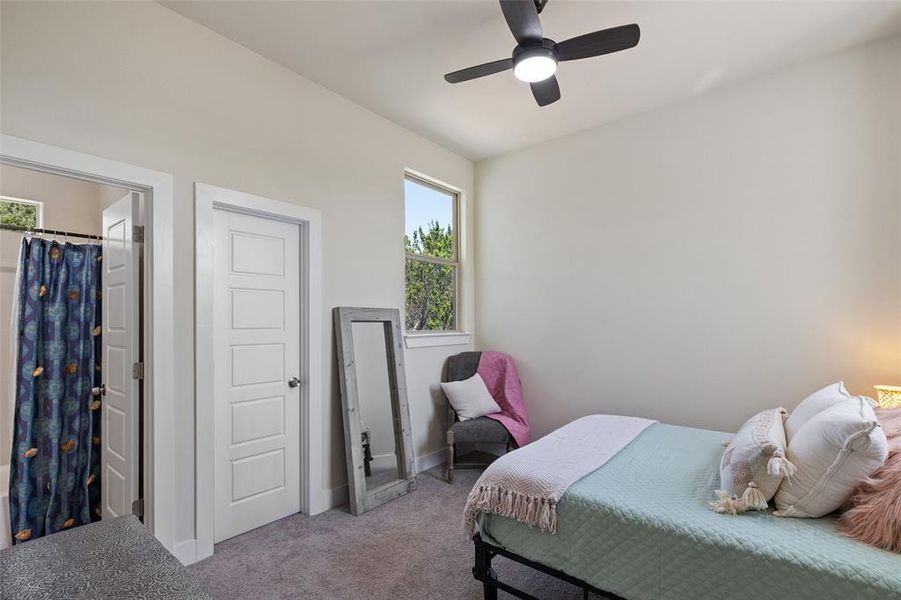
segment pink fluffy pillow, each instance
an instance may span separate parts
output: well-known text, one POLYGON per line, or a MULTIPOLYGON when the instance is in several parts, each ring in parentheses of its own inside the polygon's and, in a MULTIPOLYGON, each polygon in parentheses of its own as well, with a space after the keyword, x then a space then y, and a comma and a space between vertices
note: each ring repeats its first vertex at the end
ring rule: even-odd
POLYGON ((889 442, 889 453, 886 462, 864 483, 856 490, 848 502, 846 511, 839 520, 839 529, 848 536, 890 551, 901 552, 901 408, 876 410, 877 416, 889 442))

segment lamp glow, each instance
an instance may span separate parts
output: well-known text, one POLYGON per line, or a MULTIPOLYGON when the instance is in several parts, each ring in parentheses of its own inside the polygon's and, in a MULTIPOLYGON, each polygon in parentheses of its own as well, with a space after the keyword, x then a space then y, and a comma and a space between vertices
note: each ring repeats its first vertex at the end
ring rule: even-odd
POLYGON ((514 74, 517 79, 528 83, 542 81, 554 75, 557 65, 556 61, 548 55, 536 55, 534 56, 528 56, 518 61, 514 67, 514 74))
POLYGON ((901 407, 901 386, 877 385, 876 386, 878 402, 881 408, 896 408, 901 407))

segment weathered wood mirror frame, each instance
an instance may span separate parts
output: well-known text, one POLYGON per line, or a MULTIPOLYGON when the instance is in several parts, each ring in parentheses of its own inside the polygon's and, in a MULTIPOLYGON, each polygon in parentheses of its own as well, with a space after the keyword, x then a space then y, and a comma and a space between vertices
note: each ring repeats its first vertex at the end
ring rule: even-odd
POLYGON ((402 335, 399 309, 336 307, 333 312, 342 406, 351 514, 358 515, 415 490, 417 486, 410 423, 410 413, 407 397, 402 335), (367 491, 363 451, 361 440, 361 422, 352 326, 354 322, 383 323, 396 450, 402 462, 398 480, 367 491))

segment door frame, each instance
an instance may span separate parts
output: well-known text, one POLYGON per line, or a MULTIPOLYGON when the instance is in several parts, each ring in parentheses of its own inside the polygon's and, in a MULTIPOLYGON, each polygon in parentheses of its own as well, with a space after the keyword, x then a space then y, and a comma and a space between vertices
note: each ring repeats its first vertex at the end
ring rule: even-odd
POLYGON ((318 491, 322 489, 322 467, 321 456, 323 421, 321 397, 322 383, 321 228, 321 211, 203 183, 197 182, 195 186, 195 289, 196 453, 196 561, 213 555, 215 497, 213 300, 214 242, 213 210, 219 209, 298 224, 300 232, 300 278, 301 312, 300 369, 304 384, 301 389, 300 460, 300 511, 306 514, 315 514, 329 508, 321 505, 318 491))
POLYGON ((144 223, 145 231, 144 254, 144 337, 145 377, 143 381, 144 411, 144 523, 148 530, 184 563, 193 558, 175 545, 175 418, 176 392, 174 382, 174 284, 173 265, 174 177, 169 174, 0 133, 0 163, 36 171, 119 187, 142 193, 145 201, 144 223))

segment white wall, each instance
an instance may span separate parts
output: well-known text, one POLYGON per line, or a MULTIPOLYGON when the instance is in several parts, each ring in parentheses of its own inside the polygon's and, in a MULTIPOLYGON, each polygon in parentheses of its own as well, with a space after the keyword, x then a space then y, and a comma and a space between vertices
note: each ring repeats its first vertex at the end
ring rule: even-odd
POLYGON ((510 351, 519 361, 527 405, 539 435, 583 414, 608 412, 644 416, 679 424, 734 430, 753 412, 780 404, 792 409, 809 391, 843 378, 853 392, 873 395, 873 384, 901 380, 901 38, 820 59, 674 105, 477 164, 477 342, 480 347, 510 351))
MULTIPOLYGON (((399 307, 403 304, 404 253, 402 244, 404 168, 424 172, 463 190, 466 203, 471 197, 473 170, 472 163, 348 101, 155 3, 2 3, 2 110, 2 132, 169 173, 175 175, 176 347, 177 432, 178 450, 176 541, 181 542, 194 538, 193 489, 194 372, 193 365, 193 182, 200 181, 323 210, 323 331, 331 333, 331 308, 337 305, 399 307)), ((440 448, 444 441, 435 420, 443 417, 432 397, 444 357, 466 346, 407 351, 409 392, 416 449, 421 456, 440 448)), ((323 408, 329 419, 320 458, 326 478, 322 498, 343 498, 346 477, 333 339, 329 333, 323 342, 323 408)), ((464 271, 464 323, 472 325, 472 270, 464 271)), ((471 237, 467 234, 466 251, 471 255, 471 237)))
MULTIPOLYGON (((102 197, 109 196, 123 197, 124 191, 117 188, 28 170, 6 165, 0 165, 0 195, 43 202, 43 227, 86 234, 100 234, 102 230, 102 197)), ((10 351, 10 319, 14 304, 14 294, 19 245, 23 234, 9 231, 0 231, 0 371, 3 375, 0 387, 0 466, 9 464, 11 443, 11 428, 14 405, 11 382, 13 378, 10 351)), ((85 243, 84 239, 70 238, 71 243, 85 243)))

